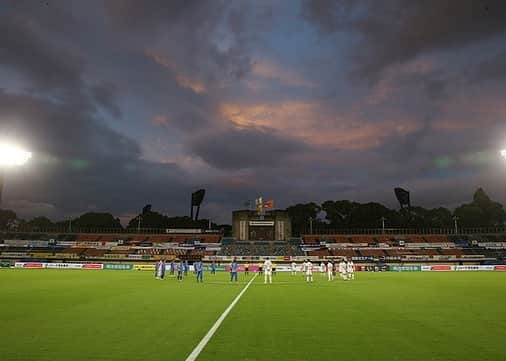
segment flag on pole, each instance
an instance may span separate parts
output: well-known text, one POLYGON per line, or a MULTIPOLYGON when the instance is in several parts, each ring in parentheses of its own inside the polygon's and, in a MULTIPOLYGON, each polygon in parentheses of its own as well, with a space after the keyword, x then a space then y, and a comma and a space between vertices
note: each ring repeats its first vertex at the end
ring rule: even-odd
POLYGON ((270 200, 268 200, 264 202, 263 206, 267 209, 267 208, 272 209, 274 207, 274 203, 272 199, 270 200))
POLYGON ((258 214, 262 216, 263 214, 264 206, 263 202, 262 197, 260 197, 255 200, 256 207, 257 205, 257 210, 258 214))

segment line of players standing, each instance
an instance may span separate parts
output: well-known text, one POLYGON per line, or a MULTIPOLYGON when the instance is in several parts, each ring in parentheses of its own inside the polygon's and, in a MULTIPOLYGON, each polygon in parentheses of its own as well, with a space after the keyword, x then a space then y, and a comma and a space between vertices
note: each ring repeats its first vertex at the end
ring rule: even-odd
MULTIPOLYGON (((339 273, 342 280, 346 281, 349 280, 354 280, 354 265, 352 259, 348 260, 345 258, 340 261, 341 262, 334 264, 330 259, 327 263, 321 262, 319 269, 323 278, 326 272, 329 281, 333 281, 335 277, 336 273, 339 273)), ((313 273, 316 267, 309 259, 302 264, 301 269, 303 276, 305 276, 306 282, 313 283, 313 273)), ((297 275, 297 265, 294 261, 291 265, 291 275, 297 275)))
MULTIPOLYGON (((169 271, 169 275, 173 276, 177 273, 177 280, 182 281, 184 276, 187 276, 190 270, 190 267, 188 261, 180 260, 176 262, 172 261, 168 264, 169 271)), ((165 275, 167 267, 166 260, 161 260, 156 263, 155 268, 155 279, 165 279, 165 275)), ((194 275, 196 275, 196 279, 198 283, 203 283, 203 276, 204 266, 201 259, 193 264, 194 275)), ((216 268, 214 262, 210 267, 211 274, 215 274, 216 268)))
MULTIPOLYGON (((328 281, 333 281, 336 273, 339 273, 342 280, 354 280, 354 265, 351 259, 348 262, 345 257, 336 265, 329 260, 326 265, 323 261, 319 267, 322 277, 327 273, 328 281)), ((179 260, 179 262, 171 261, 168 266, 171 277, 177 272, 177 280, 182 281, 184 276, 187 276, 190 269, 188 261, 179 260)), ((313 273, 316 268, 308 258, 301 266, 301 271, 307 282, 313 283, 313 273)), ((262 270, 264 274, 264 283, 272 283, 273 265, 268 257, 262 266, 262 270)), ((164 280, 167 266, 165 260, 159 260, 155 266, 155 278, 164 280)), ((202 283, 204 267, 201 259, 193 264, 193 269, 198 283, 202 283)), ((235 258, 230 265, 230 282, 237 282, 238 264, 235 258)), ((291 265, 291 275, 297 275, 297 265, 294 261, 291 265)), ((211 274, 216 274, 216 266, 214 262, 209 266, 211 274)), ((245 268, 246 274, 248 273, 248 268, 245 268)))

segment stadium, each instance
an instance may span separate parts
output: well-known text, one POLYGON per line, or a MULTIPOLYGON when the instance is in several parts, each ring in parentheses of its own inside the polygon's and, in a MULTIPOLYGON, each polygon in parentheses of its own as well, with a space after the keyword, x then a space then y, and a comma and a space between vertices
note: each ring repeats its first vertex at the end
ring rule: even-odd
MULTIPOLYGON (((477 358, 500 360, 502 356, 503 285, 506 268, 506 233, 504 229, 462 229, 457 233, 431 233, 427 230, 373 229, 355 231, 360 233, 286 235, 286 239, 265 239, 262 235, 275 233, 252 231, 263 240, 235 239, 214 231, 181 228, 129 233, 104 233, 4 231, 0 233, 0 257, 2 268, 2 338, 4 359, 82 360, 89 359, 159 360, 166 359, 182 360, 355 359, 389 360, 394 359, 471 360, 477 358), (337 265, 345 259, 353 263, 353 270, 344 275, 337 265), (263 283, 267 259, 272 263, 272 283, 263 283), (202 262, 203 283, 195 282, 198 262, 202 262), (306 263, 311 263, 312 279, 308 283, 306 263), (179 261, 189 269, 181 269, 182 281, 178 281, 179 261), (237 283, 230 280, 234 266, 238 276, 237 283), (26 325, 37 324, 27 331, 26 325)), ((290 220, 285 211, 261 216, 255 211, 239 211, 235 215, 247 215, 250 227, 276 227, 266 219, 290 220)))
POLYGON ((0 361, 506 361, 506 105, 506 1, 496 0, 148 0, 0 0, 0 361))

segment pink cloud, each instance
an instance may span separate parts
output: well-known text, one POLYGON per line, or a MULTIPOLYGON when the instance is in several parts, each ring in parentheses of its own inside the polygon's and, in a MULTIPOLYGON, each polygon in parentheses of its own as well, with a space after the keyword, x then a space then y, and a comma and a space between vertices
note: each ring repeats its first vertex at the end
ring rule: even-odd
POLYGON ((309 144, 334 148, 352 150, 367 149, 383 144, 390 136, 403 136, 418 130, 423 125, 418 120, 405 118, 400 116, 382 121, 369 121, 362 118, 358 112, 344 112, 340 113, 319 102, 287 101, 254 104, 234 103, 223 103, 220 109, 222 117, 236 127, 254 127, 268 129, 300 139, 309 144))
POLYGON ((152 60, 152 61, 173 73, 175 77, 175 79, 179 86, 189 89, 198 94, 203 93, 207 91, 206 85, 194 77, 183 73, 177 65, 177 64, 167 57, 159 52, 153 49, 146 49, 144 52, 145 56, 152 60))
POLYGON ((169 124, 169 119, 167 115, 159 114, 157 115, 155 115, 151 120, 151 124, 158 127, 167 127, 169 124))

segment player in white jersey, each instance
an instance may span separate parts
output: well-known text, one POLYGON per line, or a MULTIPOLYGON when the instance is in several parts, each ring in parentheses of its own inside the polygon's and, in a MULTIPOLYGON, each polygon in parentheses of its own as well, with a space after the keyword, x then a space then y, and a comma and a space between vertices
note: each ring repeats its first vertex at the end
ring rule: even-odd
POLYGON ((333 267, 334 267, 331 261, 329 260, 327 264, 327 269, 328 281, 332 281, 334 280, 333 267))
POLYGON ((354 265, 352 260, 350 259, 347 264, 347 275, 349 280, 353 280, 354 278, 354 265))
POLYGON ((303 279, 305 277, 306 269, 306 262, 303 262, 301 266, 302 275, 303 279))
POLYGON ((296 275, 297 269, 296 271, 297 265, 295 262, 292 262, 291 265, 291 274, 292 276, 296 275))
POLYGON ((340 263, 339 264, 339 271, 341 278, 341 279, 345 280, 347 279, 346 270, 346 263, 345 258, 343 261, 342 259, 340 263))
POLYGON ((322 277, 324 277, 326 269, 325 271, 325 263, 322 261, 320 264, 320 273, 322 277))
POLYGON ((264 283, 272 283, 272 263, 268 257, 267 257, 263 265, 264 279, 264 283))
POLYGON ((306 282, 313 282, 313 266, 312 262, 308 259, 305 264, 305 270, 306 278, 306 282))

